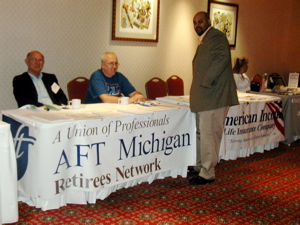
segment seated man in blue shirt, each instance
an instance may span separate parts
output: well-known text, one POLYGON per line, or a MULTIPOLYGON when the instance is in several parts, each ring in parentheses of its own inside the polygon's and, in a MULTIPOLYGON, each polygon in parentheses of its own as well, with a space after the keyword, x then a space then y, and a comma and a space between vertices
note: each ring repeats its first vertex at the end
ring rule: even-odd
POLYGON ((66 96, 60 87, 57 79, 55 75, 41 72, 43 68, 44 64, 44 58, 43 54, 38 51, 30 51, 27 55, 25 62, 28 67, 28 70, 22 74, 14 77, 13 80, 13 92, 19 108, 28 104, 38 106, 42 106, 45 104, 55 104, 59 105, 64 104, 68 104, 68 100, 66 96))
POLYGON ((97 70, 91 75, 88 89, 86 95, 84 103, 118 103, 118 101, 122 95, 129 97, 129 103, 139 102, 141 101, 145 101, 145 97, 133 87, 126 77, 122 74, 117 71, 119 65, 117 56, 113 52, 108 52, 101 56, 101 69, 97 70))

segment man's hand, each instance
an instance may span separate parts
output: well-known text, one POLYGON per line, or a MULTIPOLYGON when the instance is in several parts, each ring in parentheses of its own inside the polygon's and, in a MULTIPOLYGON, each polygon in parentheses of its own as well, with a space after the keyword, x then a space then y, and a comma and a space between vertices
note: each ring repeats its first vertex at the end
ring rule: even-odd
POLYGON ((140 93, 138 92, 136 92, 130 97, 129 102, 131 103, 140 102, 144 102, 146 100, 144 96, 140 93))
MULTIPOLYGON (((131 93, 129 96, 129 103, 142 102, 144 102, 146 100, 142 93, 136 91, 136 92, 131 93)), ((103 94, 99 96, 99 97, 103 103, 118 103, 118 100, 121 98, 117 96, 112 96, 107 94, 103 94)))

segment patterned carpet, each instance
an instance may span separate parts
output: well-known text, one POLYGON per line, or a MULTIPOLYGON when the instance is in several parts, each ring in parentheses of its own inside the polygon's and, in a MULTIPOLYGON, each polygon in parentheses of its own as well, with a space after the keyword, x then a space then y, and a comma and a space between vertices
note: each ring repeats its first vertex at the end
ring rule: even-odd
POLYGON ((22 225, 45 224, 66 224, 79 225, 83 224, 112 225, 132 225, 137 224, 154 225, 215 224, 248 224, 293 225, 300 224, 300 141, 288 146, 282 145, 278 148, 264 153, 256 153, 250 157, 227 161, 221 161, 217 167, 217 178, 215 182, 209 185, 201 186, 190 186, 187 178, 169 178, 155 181, 151 184, 146 183, 127 189, 122 189, 112 194, 106 199, 102 201, 98 200, 96 204, 80 205, 70 204, 57 210, 42 211, 19 202, 19 222, 14 224, 22 225))

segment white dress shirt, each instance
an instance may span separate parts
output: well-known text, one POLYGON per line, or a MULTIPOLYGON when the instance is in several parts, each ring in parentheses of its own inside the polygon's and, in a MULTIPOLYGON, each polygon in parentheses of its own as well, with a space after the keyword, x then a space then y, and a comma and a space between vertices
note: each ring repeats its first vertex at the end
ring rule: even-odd
POLYGON ((233 73, 234 77, 237 87, 238 91, 243 92, 249 92, 250 90, 250 80, 248 76, 244 73, 243 74, 233 73))
POLYGON ((51 104, 53 103, 46 89, 42 79, 43 75, 42 72, 38 78, 35 76, 29 73, 28 73, 30 76, 35 86, 38 96, 38 102, 40 102, 46 104, 51 104))

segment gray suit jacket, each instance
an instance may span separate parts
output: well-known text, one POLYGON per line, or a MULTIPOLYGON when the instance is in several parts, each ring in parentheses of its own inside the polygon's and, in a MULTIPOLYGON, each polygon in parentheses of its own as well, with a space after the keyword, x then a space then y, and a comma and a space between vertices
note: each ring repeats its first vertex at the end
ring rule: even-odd
POLYGON ((190 91, 190 107, 192 112, 197 112, 206 111, 239 104, 237 96, 236 86, 233 75, 232 69, 230 47, 227 39, 224 33, 212 27, 211 27, 206 34, 202 42, 198 47, 193 60, 193 79, 190 91))

